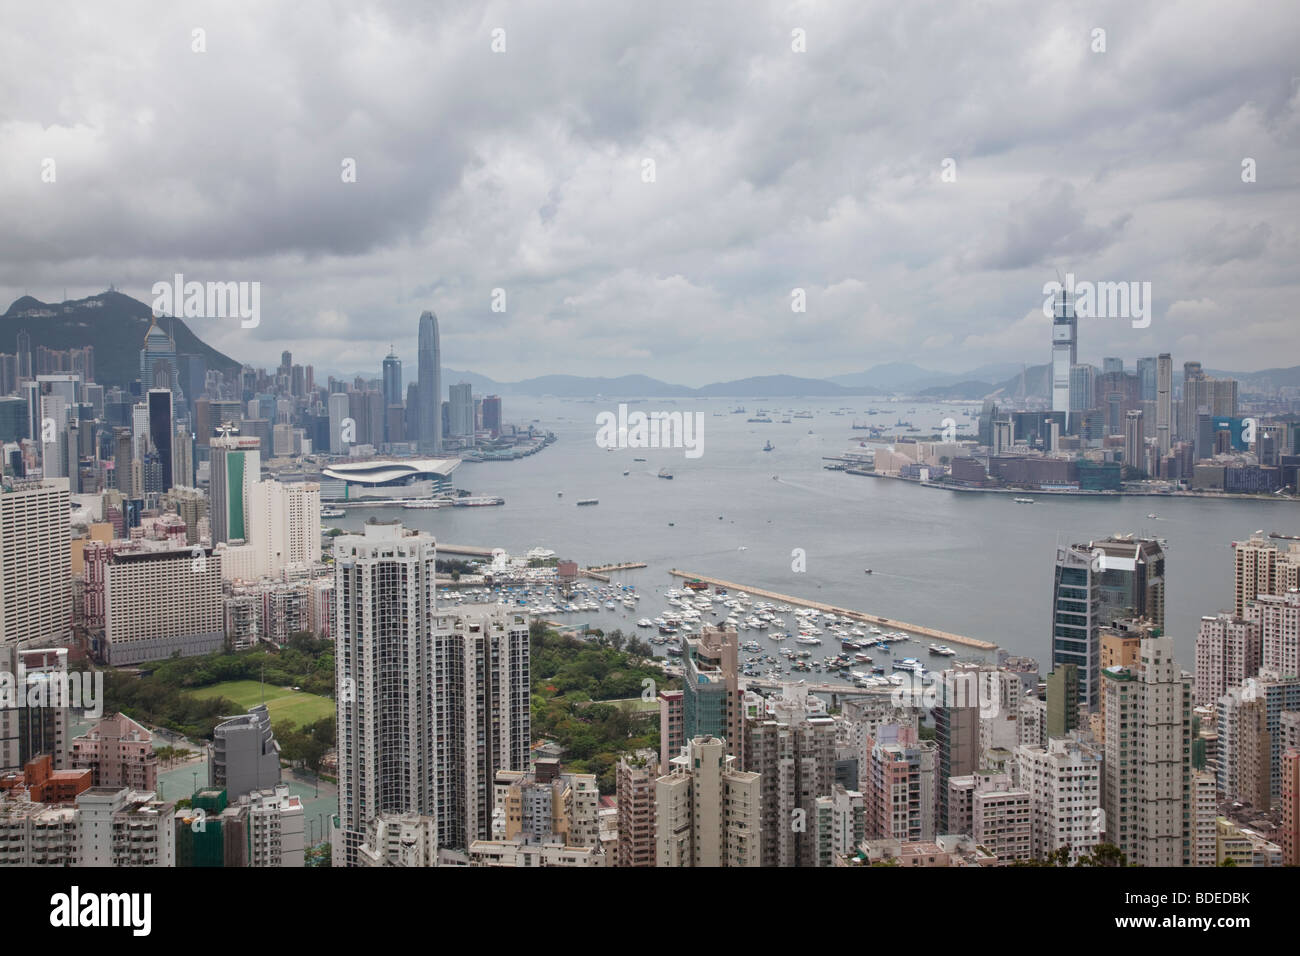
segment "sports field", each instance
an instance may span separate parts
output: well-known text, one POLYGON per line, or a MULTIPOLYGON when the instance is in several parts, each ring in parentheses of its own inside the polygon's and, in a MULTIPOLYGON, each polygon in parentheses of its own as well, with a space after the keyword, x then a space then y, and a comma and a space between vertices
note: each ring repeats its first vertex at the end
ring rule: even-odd
POLYGON ((255 680, 241 680, 220 683, 188 692, 201 700, 220 696, 235 702, 242 712, 261 702, 266 701, 273 722, 290 721, 300 727, 323 718, 332 718, 335 713, 334 702, 328 698, 287 688, 261 684, 255 680))

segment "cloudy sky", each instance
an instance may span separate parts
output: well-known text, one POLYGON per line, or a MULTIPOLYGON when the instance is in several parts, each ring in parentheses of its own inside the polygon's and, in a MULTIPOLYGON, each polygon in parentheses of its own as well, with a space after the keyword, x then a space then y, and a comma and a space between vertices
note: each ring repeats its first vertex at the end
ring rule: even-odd
POLYGON ((110 283, 148 303, 158 279, 260 281, 262 322, 251 330, 230 319, 191 320, 198 334, 241 361, 273 366, 281 348, 322 369, 376 369, 391 343, 413 367, 418 314, 428 307, 440 316, 445 364, 508 380, 546 373, 647 374, 686 385, 777 372, 823 377, 897 360, 954 372, 997 361, 1045 363, 1050 351, 1041 287, 1061 270, 1081 279, 1152 282, 1155 310, 1146 330, 1121 319, 1092 319, 1081 327, 1081 359, 1158 353, 1241 370, 1300 364, 1297 324, 1300 201, 1300 3, 995 2, 637 3, 343 3, 304 5, 224 1, 51 7, 7 2, 0 47, 0 292, 5 304, 27 291, 46 301, 101 292, 110 283), (792 312, 792 289, 805 289, 806 312, 792 312), (505 312, 493 312, 493 289, 505 290, 505 312))

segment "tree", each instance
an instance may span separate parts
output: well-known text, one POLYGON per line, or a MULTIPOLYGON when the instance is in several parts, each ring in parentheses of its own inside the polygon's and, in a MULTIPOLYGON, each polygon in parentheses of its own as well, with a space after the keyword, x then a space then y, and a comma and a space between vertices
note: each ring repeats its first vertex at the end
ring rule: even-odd
POLYGON ((1094 848, 1093 853, 1081 856, 1078 863, 1079 867, 1124 867, 1128 866, 1127 856, 1117 846, 1107 843, 1099 843, 1094 848))

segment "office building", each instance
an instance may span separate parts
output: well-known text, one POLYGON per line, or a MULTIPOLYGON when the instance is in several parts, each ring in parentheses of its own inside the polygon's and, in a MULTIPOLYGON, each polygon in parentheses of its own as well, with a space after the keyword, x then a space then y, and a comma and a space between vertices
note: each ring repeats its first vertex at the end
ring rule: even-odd
MULTIPOLYGON (((682 727, 685 740, 706 736, 720 737, 727 742, 728 751, 737 757, 741 766, 744 762, 742 701, 739 682, 739 640, 736 630, 704 624, 698 638, 685 638, 682 727)), ((668 754, 668 760, 673 759, 677 754, 668 754)))
POLYGON ((280 747, 273 734, 269 712, 266 704, 258 704, 242 715, 226 718, 214 728, 211 760, 209 764, 209 786, 226 792, 228 800, 236 800, 252 791, 273 789, 281 782, 280 747))
POLYGON ((1170 354, 1162 353, 1157 357, 1156 378, 1156 433, 1159 455, 1163 459, 1171 450, 1174 431, 1172 393, 1172 359, 1170 354))
POLYGON ((1073 293, 1062 289, 1056 295, 1053 306, 1051 381, 1052 385, 1052 410, 1069 413, 1071 407, 1070 385, 1071 370, 1077 363, 1077 320, 1075 313, 1073 293))
POLYGON ((261 440, 252 436, 224 435, 210 439, 209 493, 213 543, 245 543, 250 536, 251 496, 254 484, 260 480, 261 466, 261 440))
POLYGON ((148 420, 150 453, 158 463, 158 487, 146 486, 146 492, 163 492, 175 485, 173 446, 174 436, 173 393, 168 389, 149 389, 146 398, 148 420))
POLYGON ((418 332, 418 404, 419 434, 418 447, 421 454, 432 455, 440 454, 442 449, 441 386, 441 364, 439 334, 437 317, 430 311, 424 311, 420 317, 418 332))
POLYGON ((1146 446, 1144 430, 1144 418, 1142 410, 1130 409, 1125 413, 1124 426, 1124 464, 1135 471, 1142 473, 1146 473, 1146 446))
POLYGON ((474 438, 475 432, 474 404, 471 384, 462 382, 451 386, 449 392, 449 410, 450 436, 457 437, 474 438))

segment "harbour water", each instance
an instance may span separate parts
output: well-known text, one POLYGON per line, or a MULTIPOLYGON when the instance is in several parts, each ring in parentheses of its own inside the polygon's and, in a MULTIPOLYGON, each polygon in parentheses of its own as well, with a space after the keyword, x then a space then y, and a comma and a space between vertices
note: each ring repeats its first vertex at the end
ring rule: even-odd
MULTIPOLYGON (((994 642, 1007 650, 1048 664, 1053 563, 1056 547, 1123 531, 1166 540, 1166 619, 1183 667, 1191 670, 1199 617, 1232 606, 1232 542, 1261 530, 1300 535, 1300 506, 1292 503, 1150 497, 1037 497, 1033 505, 1016 504, 1008 495, 957 494, 904 482, 882 481, 823 469, 823 457, 858 449, 854 420, 889 426, 901 418, 931 435, 946 416, 957 420, 960 435, 973 435, 974 421, 963 414, 970 406, 891 403, 863 398, 808 399, 646 400, 632 410, 704 413, 703 455, 688 459, 682 449, 599 448, 595 416, 619 403, 506 397, 506 420, 539 423, 559 437, 553 446, 519 461, 462 464, 455 475, 456 486, 506 498, 504 507, 425 510, 355 509, 325 524, 354 530, 371 515, 430 532, 443 541, 523 551, 540 545, 585 565, 644 560, 648 567, 614 574, 614 582, 634 584, 644 595, 642 610, 592 613, 590 625, 636 632, 635 621, 663 610, 659 594, 682 583, 666 573, 674 567, 994 642), (772 423, 749 423, 759 408, 768 409, 772 423), (814 418, 792 418, 786 411, 811 411, 814 418), (578 499, 597 498, 599 505, 578 508, 578 499), (671 481, 656 477, 665 466, 674 473, 671 481)), ((836 651, 828 642, 818 656, 836 651)))

